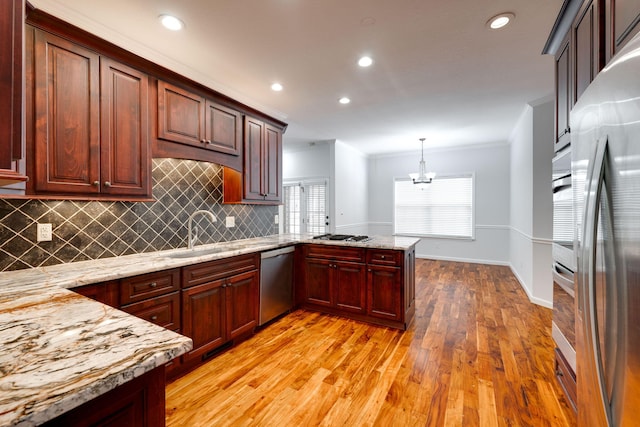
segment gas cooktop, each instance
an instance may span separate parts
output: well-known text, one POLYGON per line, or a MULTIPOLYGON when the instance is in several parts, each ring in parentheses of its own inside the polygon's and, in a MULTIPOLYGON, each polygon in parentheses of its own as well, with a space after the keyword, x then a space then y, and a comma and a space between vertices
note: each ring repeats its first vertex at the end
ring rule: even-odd
POLYGON ((320 235, 312 237, 317 240, 323 240, 346 241, 357 242, 362 241, 368 241, 372 239, 368 236, 362 235, 354 235, 336 234, 332 234, 327 234, 320 235))

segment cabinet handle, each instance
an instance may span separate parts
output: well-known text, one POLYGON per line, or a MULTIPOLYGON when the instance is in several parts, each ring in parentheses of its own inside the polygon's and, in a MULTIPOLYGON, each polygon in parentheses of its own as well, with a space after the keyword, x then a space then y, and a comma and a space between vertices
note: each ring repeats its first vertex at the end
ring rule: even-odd
POLYGON ((158 285, 157 284, 156 282, 153 282, 149 284, 149 287, 154 288, 158 285))
POLYGON ((104 186, 107 187, 111 187, 111 185, 110 181, 105 181, 104 186))
POLYGON ((100 185, 100 182, 98 181, 95 181, 92 183, 94 187, 95 185, 96 187, 100 185))
POLYGON ((155 315, 151 317, 152 322, 153 321, 157 320, 158 316, 156 315, 155 315))

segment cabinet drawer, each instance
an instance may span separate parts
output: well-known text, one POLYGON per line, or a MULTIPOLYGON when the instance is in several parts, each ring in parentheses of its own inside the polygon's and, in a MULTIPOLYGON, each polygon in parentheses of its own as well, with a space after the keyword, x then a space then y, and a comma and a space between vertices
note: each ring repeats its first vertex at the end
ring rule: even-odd
POLYGON ((120 303, 124 305, 154 297, 167 294, 171 292, 179 290, 179 269, 164 271, 137 276, 130 278, 122 279, 120 287, 120 303))
POLYGON ((197 264, 183 268, 182 277, 182 287, 186 288, 197 285, 207 283, 234 275, 253 270, 258 268, 259 262, 258 258, 259 254, 253 254, 240 256, 197 264))
POLYGON ((364 257, 365 250, 362 248, 346 247, 335 245, 323 245, 319 244, 315 245, 314 244, 305 246, 305 254, 307 257, 320 258, 344 261, 359 262, 364 262, 365 256, 364 257))
POLYGON ((576 408, 577 396, 577 386, 575 374, 559 349, 555 347, 554 351, 555 355, 555 369, 556 377, 562 387, 569 402, 575 411, 576 408))
POLYGON ((402 251, 384 250, 376 250, 368 249, 367 252, 367 263, 372 264, 394 266, 400 266, 402 262, 402 251))
POLYGON ((140 318, 171 330, 178 330, 180 327, 180 297, 178 291, 168 295, 164 295, 153 298, 121 307, 121 310, 140 318))

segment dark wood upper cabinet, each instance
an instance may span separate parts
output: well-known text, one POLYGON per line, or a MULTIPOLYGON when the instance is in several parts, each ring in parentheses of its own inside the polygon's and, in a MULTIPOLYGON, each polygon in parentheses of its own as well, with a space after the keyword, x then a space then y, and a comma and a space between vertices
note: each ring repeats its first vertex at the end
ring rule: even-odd
POLYGON ((206 101, 206 126, 205 130, 206 142, 206 148, 230 155, 239 155, 242 148, 242 114, 237 111, 208 100, 206 101))
POLYGON ((107 194, 150 196, 151 185, 150 180, 151 160, 149 147, 148 116, 148 90, 149 84, 147 75, 103 56, 101 62, 101 168, 102 192, 107 194))
POLYGON ((162 81, 158 81, 158 138, 184 144, 194 145, 199 147, 205 143, 205 120, 204 116, 205 108, 205 99, 199 96, 178 87, 162 81))
POLYGON ((35 135, 34 148, 35 160, 34 183, 36 192, 98 194, 100 190, 100 82, 99 55, 63 39, 39 30, 35 30, 35 109, 35 135))
POLYGON ((569 114, 572 106, 571 83, 570 48, 570 38, 567 36, 555 57, 556 92, 555 119, 555 141, 554 145, 556 151, 569 144, 570 140, 569 114))
POLYGON ((244 123, 244 163, 243 172, 239 172, 229 168, 224 168, 224 203, 280 204, 282 197, 282 130, 253 117, 245 116, 244 123))
POLYGON ((601 41, 601 22, 600 15, 601 11, 600 0, 591 0, 586 2, 576 18, 572 27, 573 33, 572 37, 573 43, 573 62, 575 65, 573 75, 573 94, 572 105, 575 104, 585 90, 590 84, 603 66, 604 60, 603 44, 601 41))
POLYGON ((3 0, 0 4, 0 54, 0 186, 26 181, 28 177, 24 176, 24 165, 21 161, 23 150, 22 128, 23 65, 24 0, 3 0))
POLYGON ((34 29, 34 104, 33 177, 33 193, 103 196, 149 197, 151 189, 148 126, 148 77, 140 72, 54 35, 34 29))
POLYGON ((158 138, 169 141, 236 156, 240 154, 242 138, 242 116, 240 112, 214 102, 204 97, 163 81, 158 81, 158 138))
POLYGON ((640 0, 606 0, 606 32, 608 39, 606 45, 606 61, 608 62, 640 29, 640 0))

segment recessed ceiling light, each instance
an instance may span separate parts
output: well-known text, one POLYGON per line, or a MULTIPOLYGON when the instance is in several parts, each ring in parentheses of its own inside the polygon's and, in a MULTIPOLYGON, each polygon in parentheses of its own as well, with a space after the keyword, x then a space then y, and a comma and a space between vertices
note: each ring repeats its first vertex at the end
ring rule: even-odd
POLYGON ((361 67, 368 67, 372 65, 373 63, 373 61, 371 57, 367 56, 362 56, 358 61, 358 65, 361 67))
POLYGON ((349 104, 351 100, 347 97, 343 97, 339 99, 338 102, 342 104, 349 104))
POLYGON ((278 92, 283 90, 283 86, 279 83, 274 83, 271 85, 271 89, 274 91, 278 92))
POLYGON ((184 28, 184 24, 181 20, 174 16, 168 15, 160 15, 159 18, 160 21, 164 27, 172 31, 178 31, 184 28))
POLYGON ((510 23, 515 17, 514 13, 507 12, 499 14, 493 17, 487 22, 487 26, 492 29, 499 29, 504 27, 510 23))

